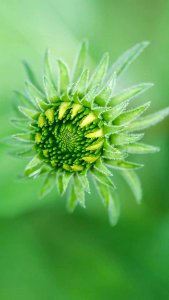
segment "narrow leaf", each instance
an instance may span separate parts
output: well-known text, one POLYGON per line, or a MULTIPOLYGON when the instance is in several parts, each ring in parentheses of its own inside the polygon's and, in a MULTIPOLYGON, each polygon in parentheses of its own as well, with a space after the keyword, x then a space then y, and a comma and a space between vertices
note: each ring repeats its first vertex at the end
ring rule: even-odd
POLYGON ((77 200, 75 191, 75 187, 73 185, 72 187, 69 194, 68 200, 67 207, 69 211, 69 212, 73 212, 77 204, 77 200))
POLYGON ((28 164, 25 169, 25 175, 28 177, 32 177, 38 174, 43 163, 38 157, 39 156, 35 156, 28 164))
POLYGON ((80 179, 84 189, 86 192, 90 193, 90 189, 89 182, 87 176, 87 174, 81 175, 83 174, 78 174, 79 179, 80 179))
POLYGON ((99 158, 96 162, 94 166, 94 168, 95 168, 100 172, 107 176, 112 176, 113 175, 104 164, 101 158, 99 158))
POLYGON ((70 80, 69 82, 69 75, 67 66, 60 60, 58 60, 59 74, 59 86, 60 94, 65 94, 67 91, 69 84, 70 80))
POLYGON ((26 84, 26 89, 31 101, 32 101, 32 103, 37 105, 36 100, 36 98, 41 99, 43 100, 44 98, 44 94, 34 86, 31 82, 27 81, 26 84))
POLYGON ((32 69, 27 61, 23 60, 23 64, 27 77, 31 83, 35 86, 36 86, 36 88, 40 90, 41 89, 39 84, 35 76, 33 71, 32 70, 32 69))
POLYGON ((95 103, 99 105, 99 106, 106 107, 109 102, 115 86, 116 82, 116 74, 114 73, 111 77, 110 79, 104 86, 101 90, 100 93, 98 90, 98 94, 95 99, 95 103))
POLYGON ((123 126, 109 125, 104 125, 104 134, 106 135, 110 135, 121 131, 125 128, 123 126))
POLYGON ((33 120, 37 120, 40 114, 39 112, 22 106, 19 106, 18 108, 21 113, 28 118, 33 120))

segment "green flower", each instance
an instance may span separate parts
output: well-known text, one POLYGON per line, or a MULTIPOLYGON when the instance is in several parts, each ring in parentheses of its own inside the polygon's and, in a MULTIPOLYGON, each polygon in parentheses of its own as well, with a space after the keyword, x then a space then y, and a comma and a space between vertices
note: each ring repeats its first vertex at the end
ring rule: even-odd
POLYGON ((131 101, 151 87, 152 83, 144 83, 133 86, 117 94, 113 92, 120 76, 135 59, 147 46, 149 42, 141 42, 123 54, 109 69, 109 54, 105 54, 93 74, 89 77, 89 70, 85 65, 87 50, 87 43, 83 41, 75 65, 72 75, 63 61, 58 60, 58 71, 57 82, 55 82, 49 59, 49 51, 46 52, 44 61, 43 88, 39 87, 33 73, 28 64, 25 65, 29 80, 26 84, 26 94, 17 92, 17 96, 20 102, 18 108, 21 118, 13 120, 13 124, 23 132, 12 136, 23 148, 16 154, 20 157, 32 156, 25 169, 24 176, 31 178, 44 177, 44 182, 40 193, 41 197, 45 195, 56 185, 61 195, 69 188, 67 207, 72 211, 78 203, 85 208, 85 192, 90 193, 89 176, 93 179, 105 206, 107 207, 111 224, 116 224, 119 213, 119 204, 115 192, 115 186, 112 179, 112 171, 119 171, 128 183, 138 201, 141 201, 141 188, 139 179, 134 171, 141 168, 141 164, 126 160, 129 154, 142 154, 156 152, 160 149, 139 142, 143 137, 142 130, 156 124, 169 114, 169 107, 150 115, 142 116, 145 111, 150 107, 150 101, 135 108, 127 108, 131 101))

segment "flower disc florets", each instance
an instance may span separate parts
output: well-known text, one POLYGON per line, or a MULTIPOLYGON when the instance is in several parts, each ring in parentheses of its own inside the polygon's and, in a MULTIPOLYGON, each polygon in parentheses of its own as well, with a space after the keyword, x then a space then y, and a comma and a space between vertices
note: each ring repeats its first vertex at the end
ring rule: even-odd
POLYGON ((69 172, 78 172, 83 173, 90 168, 95 161, 102 155, 102 150, 104 141, 102 125, 102 121, 98 119, 96 115, 88 108, 80 104, 67 102, 61 102, 54 106, 53 106, 40 114, 37 124, 37 131, 35 135, 36 150, 40 157, 55 170, 58 172, 68 171, 69 172))
POLYGON ((140 143, 144 133, 139 132, 157 123, 169 114, 169 107, 156 113, 142 117, 143 113, 149 108, 150 102, 135 108, 127 108, 131 101, 151 87, 152 83, 144 83, 135 85, 118 93, 114 92, 117 81, 123 72, 149 43, 145 42, 138 44, 125 53, 108 70, 109 55, 105 54, 90 78, 89 71, 85 64, 87 49, 87 44, 83 41, 72 75, 63 61, 58 61, 57 83, 55 82, 49 59, 49 52, 46 53, 44 62, 43 89, 37 82, 33 73, 27 63, 25 65, 29 80, 26 84, 26 95, 16 92, 22 104, 17 107, 23 118, 13 120, 13 124, 24 132, 14 135, 15 141, 23 144, 23 149, 17 153, 19 157, 33 156, 25 169, 24 175, 29 178, 35 178, 43 175, 45 179, 41 191, 41 196, 46 195, 55 185, 62 195, 70 185, 68 200, 68 208, 72 211, 78 203, 85 208, 85 192, 90 192, 89 177, 94 180, 97 189, 105 205, 108 209, 111 224, 116 224, 119 213, 119 203, 115 195, 111 169, 119 171, 131 188, 137 200, 141 200, 141 186, 135 170, 143 165, 125 159, 131 154, 144 154, 158 151, 157 147, 140 143))

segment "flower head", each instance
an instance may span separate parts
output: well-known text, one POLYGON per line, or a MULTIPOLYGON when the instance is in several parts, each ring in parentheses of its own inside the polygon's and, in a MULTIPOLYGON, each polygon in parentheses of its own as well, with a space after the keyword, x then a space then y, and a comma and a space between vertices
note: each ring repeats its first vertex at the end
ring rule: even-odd
POLYGON ((29 80, 26 84, 26 94, 16 93, 22 103, 17 107, 22 118, 13 120, 13 124, 22 130, 22 133, 15 134, 13 138, 24 145, 24 149, 17 154, 21 157, 33 156, 25 169, 24 175, 29 178, 45 177, 40 196, 46 195, 55 185, 62 195, 69 186, 68 207, 72 211, 78 203, 85 208, 85 192, 90 192, 89 181, 89 176, 93 179, 104 204, 108 209, 110 220, 113 225, 117 222, 119 211, 119 203, 114 193, 115 186, 112 179, 112 169, 121 173, 128 183, 139 202, 141 198, 141 191, 140 182, 134 170, 141 168, 141 164, 126 160, 127 156, 134 153, 140 154, 156 152, 159 148, 139 142, 143 137, 142 130, 160 121, 169 114, 169 107, 156 113, 143 117, 142 114, 150 107, 150 101, 135 108, 128 108, 130 101, 151 87, 151 83, 144 83, 133 86, 117 94, 114 92, 117 81, 122 73, 130 64, 144 49, 149 43, 142 42, 126 52, 109 68, 109 54, 105 54, 93 74, 89 77, 89 70, 85 65, 87 50, 87 43, 83 41, 76 62, 72 76, 64 62, 58 59, 58 73, 57 82, 55 82, 49 59, 49 51, 46 52, 44 61, 43 88, 39 87, 29 66, 25 64, 29 80))

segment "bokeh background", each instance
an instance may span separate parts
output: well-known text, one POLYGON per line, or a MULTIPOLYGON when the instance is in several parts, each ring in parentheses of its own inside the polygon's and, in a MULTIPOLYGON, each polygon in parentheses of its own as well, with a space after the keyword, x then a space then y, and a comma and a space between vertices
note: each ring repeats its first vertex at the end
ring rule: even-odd
MULTIPOLYGON (((6 146, 0 144, 0 300, 7 300, 64 300, 141 299, 150 300, 169 299, 169 191, 168 187, 169 173, 169 118, 162 123, 146 132, 145 140, 162 148, 160 153, 141 158, 146 167, 139 171, 144 193, 142 205, 137 205, 130 191, 122 180, 116 176, 116 182, 121 201, 121 215, 118 225, 112 229, 108 224, 107 214, 95 192, 87 197, 87 210, 78 209, 70 216, 65 209, 66 198, 60 198, 55 190, 42 200, 38 200, 38 191, 41 181, 18 181, 16 178, 27 162, 8 156, 6 146)), ((90 64, 95 67, 104 51, 109 51, 112 61, 134 44, 143 40, 151 40, 150 46, 122 77, 121 86, 125 86, 146 81, 155 83, 155 87, 136 102, 152 100, 151 111, 163 108, 169 104, 169 0, 125 0, 121 1, 111 0, 28 0, 0 0, 0 137, 2 138, 13 133, 9 120, 13 113, 14 103, 12 93, 14 89, 23 89, 25 77, 21 62, 25 58, 30 61, 40 79, 44 51, 48 47, 56 57, 63 57, 72 67, 72 62, 81 40, 85 37, 90 41, 90 64)))

